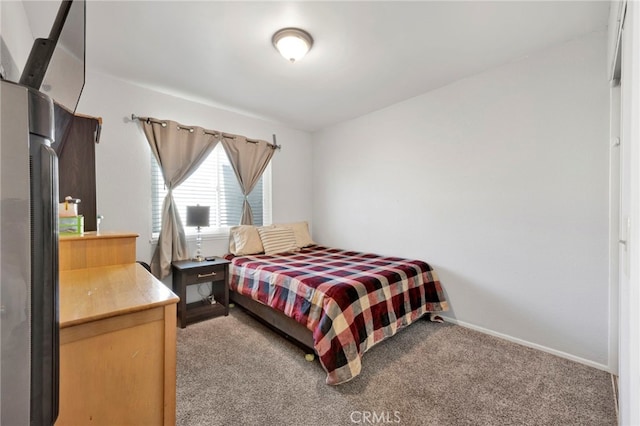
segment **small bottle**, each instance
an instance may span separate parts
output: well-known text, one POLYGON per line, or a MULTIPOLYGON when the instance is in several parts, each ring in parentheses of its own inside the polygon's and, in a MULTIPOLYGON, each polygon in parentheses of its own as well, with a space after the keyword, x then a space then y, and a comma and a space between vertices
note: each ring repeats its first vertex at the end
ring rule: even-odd
POLYGON ((97 215, 96 222, 96 233, 99 234, 100 234, 100 228, 101 220, 105 217, 102 215, 97 215))

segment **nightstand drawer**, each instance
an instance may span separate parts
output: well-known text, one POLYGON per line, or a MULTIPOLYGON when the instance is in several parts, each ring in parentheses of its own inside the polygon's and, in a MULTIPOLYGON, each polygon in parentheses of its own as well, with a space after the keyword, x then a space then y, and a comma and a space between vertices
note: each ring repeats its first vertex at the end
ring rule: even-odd
POLYGON ((200 271, 190 271, 185 274, 186 278, 188 284, 193 284, 207 282, 222 281, 226 279, 224 266, 219 266, 221 267, 217 267, 213 270, 210 268, 204 269, 200 271))

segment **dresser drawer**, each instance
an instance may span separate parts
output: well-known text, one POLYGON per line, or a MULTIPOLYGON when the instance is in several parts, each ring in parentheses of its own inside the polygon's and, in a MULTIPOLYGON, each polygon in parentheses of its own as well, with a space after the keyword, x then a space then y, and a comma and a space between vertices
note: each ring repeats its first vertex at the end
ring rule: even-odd
POLYGON ((225 272, 226 269, 224 265, 213 268, 203 268, 199 270, 194 270, 190 271, 185 274, 186 282, 189 284, 217 281, 222 281, 226 279, 225 272))

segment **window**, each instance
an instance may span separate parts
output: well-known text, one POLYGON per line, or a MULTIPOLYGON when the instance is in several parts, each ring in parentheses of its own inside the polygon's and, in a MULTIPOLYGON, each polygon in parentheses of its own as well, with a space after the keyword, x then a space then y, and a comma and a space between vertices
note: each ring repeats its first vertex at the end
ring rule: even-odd
MULTIPOLYGON (((213 231, 217 228, 224 228, 234 226, 240 223, 244 198, 232 167, 222 145, 218 144, 210 154, 194 173, 173 192, 174 197, 183 225, 186 225, 186 206, 191 205, 197 205, 210 206, 210 227, 205 229, 213 231)), ((262 226, 270 215, 269 202, 264 202, 270 200, 270 185, 264 183, 269 180, 270 166, 267 169, 248 198, 251 206, 255 225, 262 226)), ((156 234, 160 233, 162 206, 167 193, 160 169, 155 157, 151 153, 152 175, 152 232, 156 234)), ((187 233, 196 232, 184 226, 187 233)))

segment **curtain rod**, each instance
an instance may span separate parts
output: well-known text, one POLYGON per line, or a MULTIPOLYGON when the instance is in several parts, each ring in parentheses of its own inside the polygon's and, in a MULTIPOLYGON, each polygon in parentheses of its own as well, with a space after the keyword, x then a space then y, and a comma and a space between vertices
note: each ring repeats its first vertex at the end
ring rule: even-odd
MULTIPOLYGON (((162 125, 162 127, 166 127, 167 123, 164 121, 155 120, 150 118, 139 117, 132 113, 131 118, 132 121, 146 121, 149 123, 154 123, 162 125)), ((235 139, 238 135, 231 134, 220 132, 211 132, 204 129, 202 133, 218 137, 221 136, 228 139, 235 139)), ((276 135, 272 133, 273 144, 266 143, 274 149, 280 150, 283 146, 276 144, 276 135)), ((178 130, 187 130, 193 132, 195 128, 179 125, 178 126, 178 130)), ((256 139, 250 139, 242 136, 248 143, 252 143, 256 144, 260 141, 256 139)))

